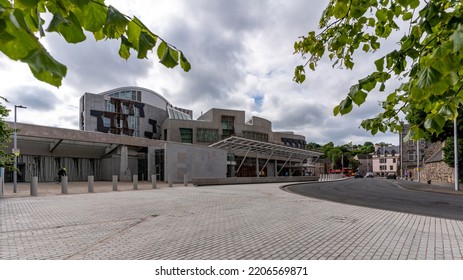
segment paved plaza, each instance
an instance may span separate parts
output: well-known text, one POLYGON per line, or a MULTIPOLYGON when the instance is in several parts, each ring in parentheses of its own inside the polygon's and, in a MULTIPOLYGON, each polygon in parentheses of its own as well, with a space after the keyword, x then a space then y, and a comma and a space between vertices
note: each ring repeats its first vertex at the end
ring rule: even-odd
POLYGON ((124 260, 149 259, 215 259, 219 260, 242 259, 297 260, 301 259, 320 260, 332 259, 345 260, 456 259, 463 260, 463 221, 429 217, 342 204, 305 197, 282 190, 280 184, 234 185, 199 187, 175 185, 171 188, 162 184, 152 190, 150 184, 141 185, 138 190, 132 190, 130 184, 121 185, 118 191, 111 191, 111 182, 105 182, 95 186, 96 193, 86 193, 85 183, 70 185, 69 195, 60 194, 60 185, 39 187, 39 197, 28 196, 26 185, 21 185, 18 194, 13 195, 6 189, 4 198, 0 198, 0 260, 19 259, 120 259, 124 260))

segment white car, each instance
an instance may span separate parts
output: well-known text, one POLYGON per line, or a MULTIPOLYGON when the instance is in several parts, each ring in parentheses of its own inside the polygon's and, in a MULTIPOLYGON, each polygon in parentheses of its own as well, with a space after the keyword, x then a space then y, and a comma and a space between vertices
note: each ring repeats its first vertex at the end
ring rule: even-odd
POLYGON ((365 178, 373 178, 374 176, 375 175, 371 172, 367 172, 365 176, 365 178))

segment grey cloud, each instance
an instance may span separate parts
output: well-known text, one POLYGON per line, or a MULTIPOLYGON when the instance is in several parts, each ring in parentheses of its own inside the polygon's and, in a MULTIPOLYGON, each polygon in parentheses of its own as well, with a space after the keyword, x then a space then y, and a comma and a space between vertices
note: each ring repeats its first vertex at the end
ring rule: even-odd
POLYGON ((8 91, 5 96, 10 102, 11 104, 18 105, 22 105, 28 107, 29 110, 34 110, 43 112, 47 112, 55 109, 59 99, 50 91, 36 87, 26 86, 19 86, 8 91))
POLYGON ((305 104, 299 103, 288 107, 280 109, 277 115, 278 117, 273 121, 273 125, 274 129, 279 130, 300 130, 307 126, 323 126, 326 118, 328 116, 327 111, 322 108, 318 105, 312 104, 305 104))
POLYGON ((48 39, 50 43, 49 51, 55 58, 68 67, 67 76, 64 81, 71 86, 86 91, 86 88, 95 88, 106 89, 114 87, 135 84, 136 78, 147 74, 150 66, 154 60, 138 60, 132 50, 132 55, 127 61, 121 58, 118 53, 119 46, 119 42, 114 40, 102 41, 95 42, 91 34, 87 34, 87 40, 75 45, 66 43, 59 35, 51 34, 48 39))

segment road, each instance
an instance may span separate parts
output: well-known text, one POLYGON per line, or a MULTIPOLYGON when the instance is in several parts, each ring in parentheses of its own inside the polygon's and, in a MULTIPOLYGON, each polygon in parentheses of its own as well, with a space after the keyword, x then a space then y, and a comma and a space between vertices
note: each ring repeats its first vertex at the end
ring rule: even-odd
POLYGON ((289 191, 303 195, 320 199, 348 204, 395 211, 441 218, 445 218, 459 220, 463 220, 463 197, 454 195, 427 192, 413 191, 400 187, 399 181, 376 178, 363 178, 312 184, 303 184, 293 185, 286 188, 289 191))

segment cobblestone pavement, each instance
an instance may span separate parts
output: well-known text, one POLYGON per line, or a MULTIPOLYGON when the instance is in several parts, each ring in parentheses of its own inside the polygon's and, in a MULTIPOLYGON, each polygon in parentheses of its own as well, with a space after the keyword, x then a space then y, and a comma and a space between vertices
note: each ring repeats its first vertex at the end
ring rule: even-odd
MULTIPOLYGON (((183 186, 166 187, 162 185, 159 189, 142 188, 136 191, 107 191, 90 194, 86 193, 63 195, 40 195, 41 188, 38 197, 22 196, 17 197, 7 196, 0 199, 0 259, 121 259, 125 260, 140 259, 302 259, 376 260, 423 259, 463 259, 463 221, 458 221, 347 205, 300 196, 280 189, 281 184, 256 184, 201 187, 183 186)), ((107 182, 108 190, 112 182, 107 182)))

